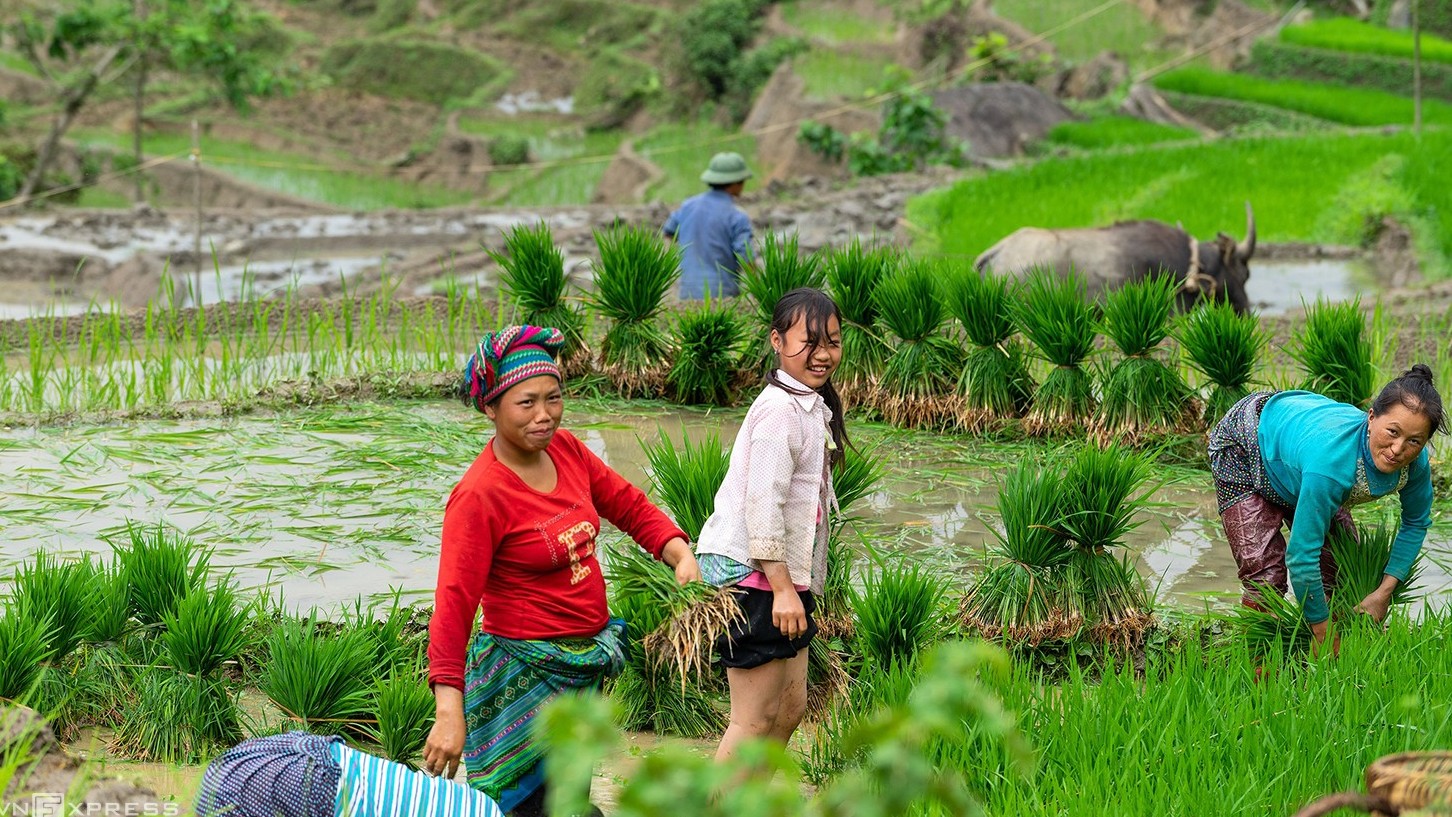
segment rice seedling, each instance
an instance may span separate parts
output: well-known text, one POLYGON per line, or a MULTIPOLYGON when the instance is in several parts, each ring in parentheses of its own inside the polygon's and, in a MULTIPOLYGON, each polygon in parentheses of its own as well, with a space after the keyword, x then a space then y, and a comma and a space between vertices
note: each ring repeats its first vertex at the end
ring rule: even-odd
POLYGON ((632 730, 650 730, 658 734, 700 739, 719 736, 726 725, 726 716, 715 704, 709 694, 697 685, 679 685, 668 670, 658 669, 647 664, 632 662, 610 683, 610 696, 618 706, 620 727, 632 730))
POLYGON ((234 696, 222 680, 182 674, 165 668, 153 667, 142 672, 136 681, 136 700, 123 709, 112 742, 113 751, 135 760, 168 763, 196 763, 240 741, 243 736, 240 719, 234 696))
POLYGON ((207 677, 217 672, 225 662, 235 659, 247 646, 247 626, 251 606, 239 605, 236 591, 230 581, 222 581, 209 590, 204 588, 193 590, 178 603, 175 612, 166 614, 161 639, 173 667, 186 674, 207 677))
MULTIPOLYGON (((1349 614, 1368 595, 1379 587, 1384 577, 1397 533, 1397 527, 1380 523, 1361 527, 1354 537, 1338 526, 1334 527, 1327 542, 1337 566, 1338 586, 1332 598, 1335 609, 1349 614)), ((1398 583, 1392 594, 1393 609, 1408 604, 1422 595, 1419 581, 1424 563, 1424 551, 1419 551, 1410 568, 1406 579, 1398 583)))
POLYGON ((882 281, 874 293, 874 301, 879 311, 881 324, 894 333, 900 340, 887 362, 873 400, 874 407, 890 423, 911 428, 937 428, 951 423, 957 415, 954 391, 962 362, 961 352, 954 343, 941 334, 945 318, 937 282, 941 271, 936 265, 922 261, 911 261, 882 281))
POLYGON ((1015 323, 1036 348, 1038 355, 1054 367, 1034 394, 1033 404, 1024 422, 1024 429, 1033 435, 1068 430, 1083 424, 1095 410, 1092 381, 1081 365, 1093 352, 1096 332, 1096 307, 1085 299, 1082 281, 1075 273, 1061 279, 1052 269, 1036 269, 1028 276, 1021 291, 1021 297, 1010 302, 1015 323))
POLYGON ((50 657, 53 625, 46 619, 35 619, 30 612, 11 606, 0 617, 0 698, 11 700, 25 700, 40 681, 42 675, 46 670, 45 661, 50 657))
POLYGON ((822 638, 827 639, 850 636, 854 630, 851 601, 853 550, 847 540, 848 528, 858 518, 850 511, 863 498, 874 492, 884 473, 885 466, 876 451, 864 452, 853 446, 848 446, 843 457, 833 467, 833 488, 839 512, 832 518, 828 541, 827 572, 816 613, 816 618, 822 638))
POLYGON ((355 597, 353 611, 345 611, 345 627, 358 632, 360 638, 372 645, 375 663, 382 677, 389 678, 400 669, 407 670, 416 667, 426 652, 426 638, 421 634, 410 636, 406 632, 413 610, 402 603, 402 588, 395 588, 381 620, 376 615, 377 604, 364 610, 361 597, 355 597))
POLYGON ((846 405, 857 405, 866 401, 880 377, 891 351, 878 324, 878 312, 874 297, 878 285, 902 264, 901 252, 889 246, 879 246, 864 250, 859 239, 855 237, 846 247, 828 251, 825 262, 825 274, 831 295, 842 313, 841 361, 832 379, 846 405))
POLYGON ((957 266, 950 271, 945 283, 945 295, 948 311, 957 319, 969 341, 975 348, 967 354, 957 388, 963 399, 959 417, 960 426, 976 432, 995 420, 1022 416, 1032 402, 1033 383, 1022 346, 1013 338, 1016 329, 1010 304, 1018 295, 1007 279, 991 275, 985 276, 968 266, 957 266))
POLYGON ((126 528, 127 543, 111 542, 128 586, 132 610, 143 625, 160 625, 168 615, 173 614, 181 600, 204 584, 210 561, 210 551, 199 547, 187 537, 158 522, 154 529, 128 522, 126 528))
POLYGON ((89 585, 85 590, 87 601, 82 628, 82 639, 91 644, 115 644, 120 642, 132 627, 130 589, 118 558, 113 556, 112 564, 97 567, 89 577, 89 585))
POLYGON ((259 678, 259 687, 285 715, 305 729, 338 734, 346 724, 359 720, 367 710, 373 681, 378 676, 374 644, 364 631, 349 628, 334 636, 319 631, 318 622, 311 618, 305 621, 291 621, 280 624, 268 639, 269 658, 259 678))
POLYGON ((910 664, 924 651, 947 636, 944 608, 947 591, 947 582, 919 561, 885 560, 865 575, 861 590, 852 590, 851 601, 855 622, 854 643, 858 653, 870 665, 910 664))
POLYGON ((703 437, 697 445, 683 435, 679 447, 662 432, 657 442, 642 444, 649 465, 653 492, 691 541, 696 541, 705 522, 714 509, 715 496, 729 468, 729 454, 722 447, 718 436, 713 433, 703 437))
POLYGON ((822 289, 826 283, 823 257, 816 253, 804 255, 800 252, 797 234, 787 239, 769 231, 763 239, 759 262, 743 264, 740 275, 740 291, 754 303, 757 319, 756 325, 763 329, 753 334, 743 358, 742 370, 764 376, 777 366, 766 328, 770 326, 777 303, 787 292, 799 288, 822 289))
POLYGON ((703 304, 686 310, 676 317, 674 339, 675 355, 666 378, 666 384, 673 401, 688 404, 729 405, 734 402, 740 377, 737 368, 745 326, 739 314, 726 305, 708 300, 703 304))
POLYGON ((414 767, 433 725, 435 706, 435 698, 418 665, 407 671, 394 672, 388 679, 379 681, 374 690, 374 709, 377 725, 363 727, 363 731, 382 748, 384 756, 391 760, 414 767))
POLYGON ((14 577, 12 602, 29 620, 50 622, 47 644, 50 660, 59 663, 74 651, 83 638, 88 608, 92 601, 88 594, 90 579, 95 569, 88 556, 79 561, 63 562, 44 550, 35 553, 31 561, 22 565, 14 577))
POLYGON ((617 386, 622 397, 655 396, 661 392, 670 343, 657 321, 664 299, 679 276, 680 249, 675 244, 667 244, 657 232, 644 228, 623 226, 594 233, 601 257, 595 268, 594 290, 590 302, 597 311, 612 322, 600 345, 600 369, 617 386))
POLYGON ((533 325, 558 328, 565 335, 565 344, 559 356, 562 373, 568 378, 585 374, 589 367, 589 352, 585 337, 586 323, 584 312, 576 305, 568 303, 566 298, 569 281, 564 268, 564 256, 555 245, 548 222, 517 225, 506 233, 504 252, 487 251, 501 269, 499 280, 501 292, 516 305, 517 321, 533 325))
POLYGON ((1168 334, 1170 316, 1174 308, 1177 291, 1177 283, 1170 276, 1152 276, 1125 285, 1107 294, 1102 311, 1102 329, 1125 357, 1111 368, 1103 384, 1099 410, 1094 422, 1096 436, 1100 441, 1123 440, 1133 442, 1146 433, 1186 430, 1199 420, 1199 412, 1190 398, 1190 391, 1175 369, 1152 354, 1168 334))
POLYGON ((1305 370, 1306 378, 1301 387, 1324 395, 1332 399, 1365 409, 1374 393, 1375 373, 1372 363, 1372 351, 1366 337, 1364 320, 1358 298, 1349 302, 1331 303, 1319 299, 1307 309, 1305 324, 1294 333, 1289 355, 1305 370))
POLYGON ((1285 656, 1299 656, 1309 653, 1312 643, 1312 632, 1304 617, 1298 604, 1268 585, 1259 585, 1258 607, 1236 606, 1233 617, 1244 633, 1244 639, 1252 656, 1263 656, 1276 651, 1285 656))
POLYGON ((1224 416, 1234 403, 1249 393, 1249 385, 1255 376, 1259 360, 1269 341, 1269 336, 1254 315, 1238 315, 1228 303, 1214 303, 1201 306, 1183 318, 1178 326, 1177 339, 1191 366, 1205 376, 1210 383, 1211 390, 1205 403, 1204 421, 1213 422, 1224 416))

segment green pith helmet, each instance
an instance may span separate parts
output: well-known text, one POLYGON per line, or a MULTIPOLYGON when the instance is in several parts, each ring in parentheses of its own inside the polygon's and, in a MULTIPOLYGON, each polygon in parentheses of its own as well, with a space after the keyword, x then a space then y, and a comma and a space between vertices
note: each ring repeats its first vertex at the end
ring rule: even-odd
POLYGON ((735 152, 722 152, 713 156, 706 171, 702 173, 700 177, 703 182, 710 185, 727 185, 746 180, 753 175, 742 156, 735 152))

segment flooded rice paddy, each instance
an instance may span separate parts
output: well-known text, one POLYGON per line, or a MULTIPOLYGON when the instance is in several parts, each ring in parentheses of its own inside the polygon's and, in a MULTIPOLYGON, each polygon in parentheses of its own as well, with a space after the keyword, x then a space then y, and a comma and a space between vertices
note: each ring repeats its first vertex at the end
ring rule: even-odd
MULTIPOLYGON (((356 599, 381 600, 399 588, 408 601, 426 601, 432 594, 443 505, 452 486, 486 442, 491 428, 482 416, 446 403, 386 403, 300 411, 273 416, 0 430, 0 523, 6 532, 0 548, 0 573, 9 574, 35 551, 106 554, 129 520, 144 524, 168 523, 215 550, 213 566, 233 571, 238 583, 281 595, 290 609, 334 611, 356 599)), ((853 433, 887 465, 885 482, 855 510, 864 538, 876 550, 900 550, 967 578, 993 542, 997 477, 1009 463, 1048 452, 1042 445, 989 443, 976 438, 913 433, 865 425, 853 433)), ((1188 610, 1226 603, 1237 594, 1234 566, 1220 530, 1207 473, 1166 467, 1152 507, 1126 542, 1160 600, 1188 610)), ((641 441, 661 434, 698 440, 714 433, 729 446, 742 411, 692 411, 613 403, 575 402, 564 422, 599 455, 639 486, 649 484, 641 441)), ((1429 538, 1422 585, 1441 597, 1452 591, 1452 577, 1442 565, 1452 546, 1452 520, 1438 519, 1429 538)))

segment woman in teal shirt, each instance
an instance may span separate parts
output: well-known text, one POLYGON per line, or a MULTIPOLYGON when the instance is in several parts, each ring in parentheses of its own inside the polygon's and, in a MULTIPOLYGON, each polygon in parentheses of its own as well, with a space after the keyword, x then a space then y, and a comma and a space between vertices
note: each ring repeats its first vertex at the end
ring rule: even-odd
POLYGON ((1447 430, 1444 410, 1429 367, 1419 363, 1383 388, 1368 412, 1307 391, 1256 392, 1236 403, 1210 434, 1209 455, 1222 520, 1243 588, 1242 604, 1258 608, 1258 584, 1263 583, 1284 594, 1290 581, 1318 644, 1326 639, 1329 610, 1327 595, 1336 587, 1336 567, 1328 548, 1322 548, 1333 524, 1356 532, 1347 508, 1398 493, 1401 499, 1401 522, 1381 584, 1357 608, 1379 622, 1385 617, 1395 585, 1404 580, 1425 539, 1433 493, 1426 444, 1433 433, 1447 430), (1280 530, 1289 525, 1289 540, 1280 530))

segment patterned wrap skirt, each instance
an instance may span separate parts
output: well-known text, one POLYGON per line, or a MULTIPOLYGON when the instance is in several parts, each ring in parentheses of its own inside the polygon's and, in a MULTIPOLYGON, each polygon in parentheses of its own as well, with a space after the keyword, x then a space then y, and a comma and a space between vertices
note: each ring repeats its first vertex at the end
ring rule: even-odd
POLYGON ((1275 392, 1264 391, 1253 393, 1236 402, 1209 434, 1208 456, 1215 484, 1219 512, 1223 515, 1228 508, 1252 495, 1257 495, 1281 507, 1290 508, 1295 504, 1280 496, 1272 486, 1264 466, 1258 439, 1258 428, 1261 412, 1266 402, 1275 392))

